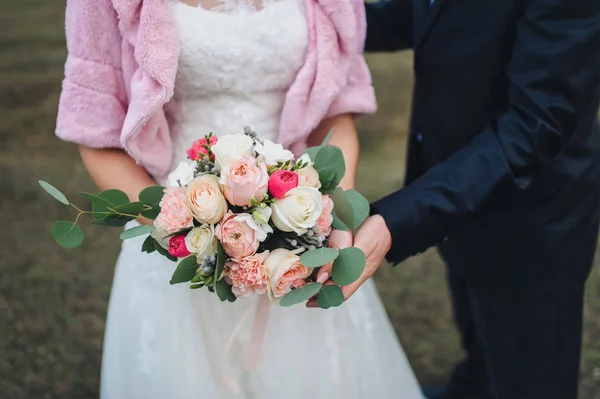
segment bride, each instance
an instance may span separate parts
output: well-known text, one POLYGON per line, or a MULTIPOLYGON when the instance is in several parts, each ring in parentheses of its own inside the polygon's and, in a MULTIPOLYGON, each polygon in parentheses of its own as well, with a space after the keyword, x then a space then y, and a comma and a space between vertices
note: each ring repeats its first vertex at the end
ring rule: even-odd
MULTIPOLYGON (((320 141, 335 126, 330 142, 343 150, 349 172, 341 185, 352 189, 359 151, 353 115, 374 112, 375 102, 369 74, 361 54, 365 30, 362 0, 67 0, 66 19, 68 54, 58 117, 57 136, 80 145, 82 160, 100 189, 116 188, 125 191, 133 201, 144 187, 165 181, 168 175, 183 158, 190 143, 210 132, 217 134, 242 132, 248 124, 264 138, 279 142, 297 152, 320 141)), ((141 239, 125 241, 117 263, 107 319, 100 394, 104 399, 281 398, 421 398, 417 382, 391 327, 373 283, 366 284, 344 305, 328 312, 299 306, 285 309, 271 304, 262 347, 252 363, 244 364, 244 357, 261 343, 254 341, 252 314, 258 303, 253 299, 222 304, 213 294, 168 284, 175 265, 159 255, 140 252, 141 239)), ((333 232, 332 239, 340 248, 353 244, 350 236, 342 232, 333 232)))

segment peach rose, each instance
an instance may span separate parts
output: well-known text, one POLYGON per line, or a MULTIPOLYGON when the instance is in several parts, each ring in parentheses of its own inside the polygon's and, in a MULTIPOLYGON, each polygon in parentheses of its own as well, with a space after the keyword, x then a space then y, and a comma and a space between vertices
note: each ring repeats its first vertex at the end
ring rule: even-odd
POLYGON ((304 280, 312 273, 312 268, 308 268, 301 264, 298 254, 301 250, 290 251, 286 249, 279 248, 272 251, 264 262, 265 267, 268 279, 269 289, 269 295, 274 298, 280 298, 292 290, 293 287, 299 287, 303 285, 298 280, 304 280))
POLYGON ((185 194, 189 207, 194 218, 201 223, 206 224, 216 224, 222 220, 227 210, 227 204, 221 190, 218 177, 206 174, 193 179, 188 185, 185 194))
POLYGON ((267 293, 268 281, 265 268, 263 263, 270 253, 267 251, 255 255, 242 258, 232 258, 225 263, 225 278, 226 282, 232 285, 232 292, 238 297, 251 297, 254 293, 261 294, 267 293))
POLYGON ((226 253, 233 258, 243 258, 254 254, 257 250, 259 246, 259 241, 256 236, 256 232, 247 222, 244 217, 238 219, 238 216, 244 216, 248 214, 237 215, 229 211, 215 231, 215 234, 220 241, 226 253))
POLYGON ((303 168, 296 170, 299 178, 299 186, 306 186, 315 188, 320 189, 322 185, 320 181, 319 174, 313 166, 312 162, 307 154, 305 154, 297 160, 309 164, 303 168))
POLYGON ((318 235, 329 235, 331 232, 331 226, 333 222, 333 213, 334 204, 330 196, 325 195, 322 197, 323 205, 323 211, 316 223, 314 229, 318 235))
POLYGON ((264 162, 257 166, 256 158, 249 156, 243 156, 240 160, 231 160, 229 164, 223 171, 221 175, 221 183, 223 187, 225 198, 232 204, 238 206, 252 206, 251 199, 254 198, 260 202, 264 200, 264 196, 268 190, 269 176, 264 162))
POLYGON ((177 187, 168 187, 164 190, 164 194, 159 204, 161 209, 159 214, 154 223, 158 229, 160 228, 171 234, 187 228, 193 227, 193 221, 192 214, 185 195, 185 188, 177 187))

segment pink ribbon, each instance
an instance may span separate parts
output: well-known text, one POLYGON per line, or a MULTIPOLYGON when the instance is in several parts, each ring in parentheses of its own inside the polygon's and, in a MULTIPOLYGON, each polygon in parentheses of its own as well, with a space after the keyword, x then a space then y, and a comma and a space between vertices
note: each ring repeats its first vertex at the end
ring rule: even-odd
MULTIPOLYGON (((262 344, 264 340, 266 329, 268 323, 270 302, 267 295, 265 294, 259 296, 252 328, 250 343, 246 352, 243 364, 243 371, 247 372, 255 368, 260 358, 262 344)), ((225 351, 225 360, 222 367, 222 378, 230 390, 237 396, 240 392, 240 388, 238 383, 234 377, 230 374, 229 360, 234 340, 252 313, 252 308, 248 308, 244 313, 234 328, 228 340, 225 351)))

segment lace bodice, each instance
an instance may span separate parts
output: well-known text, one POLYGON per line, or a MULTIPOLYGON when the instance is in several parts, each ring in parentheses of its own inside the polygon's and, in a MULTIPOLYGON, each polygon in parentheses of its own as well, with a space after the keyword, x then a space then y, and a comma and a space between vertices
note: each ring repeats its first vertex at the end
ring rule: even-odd
POLYGON ((242 132, 244 126, 250 126, 264 138, 275 140, 286 92, 292 83, 303 62, 308 39, 308 32, 301 0, 268 0, 257 7, 242 0, 206 0, 220 2, 209 10, 202 7, 195 7, 179 2, 173 2, 174 13, 179 33, 181 50, 174 99, 167 109, 170 118, 174 144, 174 156, 173 167, 185 158, 185 151, 193 141, 210 132, 220 135, 242 132))

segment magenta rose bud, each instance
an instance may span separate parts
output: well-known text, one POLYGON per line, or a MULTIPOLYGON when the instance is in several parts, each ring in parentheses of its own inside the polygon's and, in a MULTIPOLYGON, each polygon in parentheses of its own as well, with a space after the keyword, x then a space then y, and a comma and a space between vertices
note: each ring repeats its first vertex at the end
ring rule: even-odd
POLYGON ((169 254, 175 257, 180 258, 186 257, 192 254, 188 250, 185 243, 185 239, 186 235, 177 235, 172 237, 169 242, 169 246, 168 250, 169 254))
POLYGON ((269 179, 268 187, 270 192, 275 198, 280 199, 284 198, 287 193, 291 190, 297 187, 299 182, 298 174, 294 172, 285 170, 279 170, 271 175, 269 179))
MULTIPOLYGON (((192 145, 187 151, 188 158, 193 161, 200 159, 205 155, 208 155, 208 151, 205 147, 208 143, 210 148, 211 147, 216 144, 218 140, 217 136, 214 135, 210 137, 210 143, 207 142, 206 138, 198 139, 200 140, 195 141, 192 145)), ((212 154, 212 160, 214 160, 214 154, 212 154)))

